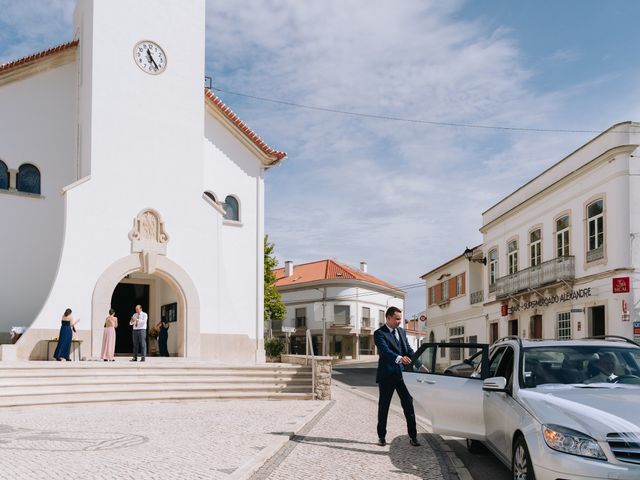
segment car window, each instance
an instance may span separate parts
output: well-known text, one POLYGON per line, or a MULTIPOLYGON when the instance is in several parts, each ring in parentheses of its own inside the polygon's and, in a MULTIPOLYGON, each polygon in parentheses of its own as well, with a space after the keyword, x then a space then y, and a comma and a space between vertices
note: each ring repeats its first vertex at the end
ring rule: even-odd
POLYGON ((507 379, 507 385, 512 385, 512 379, 514 367, 514 353, 513 348, 507 346, 501 356, 500 361, 494 375, 491 376, 503 377, 507 379))
POLYGON ((490 354, 489 367, 489 373, 487 377, 492 377, 496 376, 496 372, 497 370, 503 355, 505 353, 506 347, 502 346, 503 347, 498 347, 490 354))
POLYGON ((540 385, 549 384, 572 384, 617 383, 640 384, 640 348, 632 348, 616 346, 612 341, 612 345, 567 345, 536 347, 531 347, 523 349, 522 376, 522 383, 525 388, 534 388, 540 385))

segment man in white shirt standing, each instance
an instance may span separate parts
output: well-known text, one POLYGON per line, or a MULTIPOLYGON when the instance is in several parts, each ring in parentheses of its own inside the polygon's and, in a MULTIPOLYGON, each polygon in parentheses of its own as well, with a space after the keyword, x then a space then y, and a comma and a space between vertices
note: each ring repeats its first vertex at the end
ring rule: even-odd
POLYGON ((141 305, 136 305, 135 309, 136 313, 131 318, 130 323, 133 327, 132 338, 133 336, 133 358, 129 361, 137 361, 137 357, 140 352, 141 356, 141 362, 145 362, 146 350, 146 331, 148 316, 142 309, 141 305))

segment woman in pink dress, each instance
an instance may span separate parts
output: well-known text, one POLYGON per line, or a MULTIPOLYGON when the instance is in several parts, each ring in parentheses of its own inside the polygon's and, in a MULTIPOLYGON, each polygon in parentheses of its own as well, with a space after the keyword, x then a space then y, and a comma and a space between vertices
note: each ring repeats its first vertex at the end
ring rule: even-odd
POLYGON ((118 325, 118 319, 114 316, 115 312, 112 308, 109 311, 109 315, 106 319, 104 325, 104 329, 102 347, 101 358, 105 361, 114 361, 114 357, 116 337, 115 329, 118 325))

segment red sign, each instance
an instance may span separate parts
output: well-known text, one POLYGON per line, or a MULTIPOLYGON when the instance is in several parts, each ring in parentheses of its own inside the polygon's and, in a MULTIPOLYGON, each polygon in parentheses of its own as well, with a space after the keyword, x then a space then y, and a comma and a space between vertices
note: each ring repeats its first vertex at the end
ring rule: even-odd
POLYGON ((612 279, 612 289, 613 293, 630 293, 630 277, 619 277, 612 279))
POLYGON ((501 307, 501 316, 505 317, 506 316, 508 315, 508 305, 506 304, 502 304, 501 307))

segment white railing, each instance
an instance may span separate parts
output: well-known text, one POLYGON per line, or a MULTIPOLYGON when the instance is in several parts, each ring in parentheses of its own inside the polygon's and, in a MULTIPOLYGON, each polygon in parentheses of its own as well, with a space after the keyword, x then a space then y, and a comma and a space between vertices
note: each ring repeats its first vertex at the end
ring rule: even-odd
POLYGON ((565 280, 573 280, 575 277, 575 258, 572 256, 564 256, 545 262, 510 275, 499 278, 496 282, 496 298, 505 297, 509 295, 565 280))
POLYGON ((306 331, 306 358, 305 363, 308 365, 309 358, 311 358, 312 382, 312 399, 316 400, 315 383, 315 372, 314 349, 313 347, 311 331, 308 328, 306 331))

